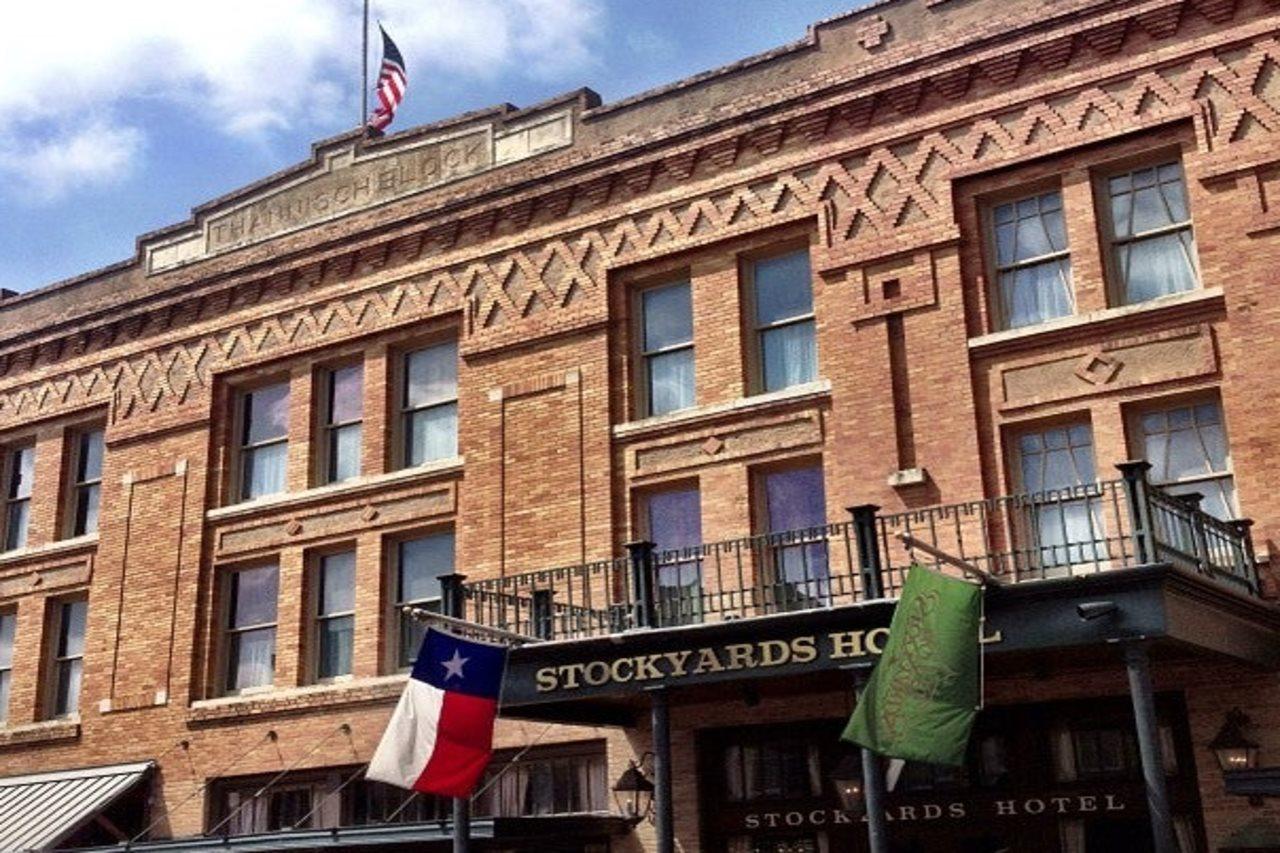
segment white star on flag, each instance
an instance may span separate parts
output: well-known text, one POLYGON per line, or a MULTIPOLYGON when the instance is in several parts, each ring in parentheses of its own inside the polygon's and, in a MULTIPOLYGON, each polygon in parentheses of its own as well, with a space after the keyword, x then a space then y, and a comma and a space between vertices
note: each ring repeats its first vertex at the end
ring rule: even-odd
POLYGON ((441 665, 446 669, 445 681, 453 677, 464 678, 463 667, 469 660, 469 658, 462 657, 459 649, 455 648, 453 657, 449 660, 441 661, 441 665))

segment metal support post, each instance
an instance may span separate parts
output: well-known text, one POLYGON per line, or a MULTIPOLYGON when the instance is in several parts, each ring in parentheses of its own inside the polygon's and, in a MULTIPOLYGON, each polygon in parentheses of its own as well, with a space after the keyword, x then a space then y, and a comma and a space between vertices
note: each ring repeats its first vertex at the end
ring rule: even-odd
POLYGON ((629 555, 632 578, 631 583, 633 594, 633 627, 656 627, 658 623, 655 586, 653 551, 655 543, 647 541, 638 541, 625 544, 629 555))
POLYGON ((1124 656, 1128 677, 1138 739, 1142 770, 1154 843, 1155 853, 1179 853, 1175 837, 1157 723, 1147 649, 1141 642, 1131 642, 1124 646, 1124 656))
POLYGON ((883 574, 876 528, 876 515, 880 507, 872 504, 864 504, 847 508, 853 521, 860 571, 863 583, 863 598, 868 601, 884 598, 883 574))
POLYGON ((666 688, 659 688, 651 691, 652 735, 654 760, 655 808, 655 828, 657 839, 657 853, 675 853, 669 709, 669 700, 666 688))
MULTIPOLYGON (((889 853, 887 822, 884 802, 885 794, 885 777, 884 765, 877 754, 868 748, 860 747, 861 755, 864 797, 866 807, 869 853, 889 853)), ((854 682, 856 691, 861 692, 865 687, 869 674, 863 670, 854 671, 854 682)))
POLYGON ((1149 493, 1148 473, 1151 467, 1150 463, 1144 460, 1132 460, 1119 463, 1117 467, 1124 479, 1130 514, 1131 533, 1134 544, 1135 557, 1142 564, 1154 562, 1157 558, 1157 551, 1152 523, 1149 493))

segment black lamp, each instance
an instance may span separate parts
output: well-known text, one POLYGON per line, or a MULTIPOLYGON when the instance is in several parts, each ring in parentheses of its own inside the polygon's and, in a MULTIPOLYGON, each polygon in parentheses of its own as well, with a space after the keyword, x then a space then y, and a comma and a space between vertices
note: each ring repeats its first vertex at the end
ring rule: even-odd
POLYGON ((1213 751, 1221 769, 1225 773, 1255 769, 1258 764, 1259 745, 1243 735, 1243 729, 1249 725, 1249 717, 1239 709, 1235 708, 1227 714, 1225 721, 1216 735, 1208 745, 1213 751))
POLYGON ((865 812, 866 806, 860 757, 853 753, 846 753, 831 772, 831 778, 843 809, 857 816, 861 816, 865 812))
POLYGON ((645 753, 638 763, 632 759, 629 766, 619 777, 612 788, 615 802, 622 815, 636 824, 649 817, 652 809, 655 787, 653 783, 645 774, 641 768, 641 764, 650 753, 645 753))

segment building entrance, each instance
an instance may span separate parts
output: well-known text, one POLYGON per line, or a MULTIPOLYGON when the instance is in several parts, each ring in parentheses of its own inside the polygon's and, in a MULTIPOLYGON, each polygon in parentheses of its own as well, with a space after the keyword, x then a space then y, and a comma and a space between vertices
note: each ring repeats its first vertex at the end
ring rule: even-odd
MULTIPOLYGON (((979 716, 964 768, 907 763, 887 800, 886 809, 892 853, 1150 853, 1152 845, 1136 738, 1127 696, 1110 699, 990 708, 979 716)), ((856 752, 837 740, 843 720, 747 727, 705 732, 699 740, 699 782, 705 850, 728 853, 860 853, 867 849, 865 820, 857 811, 845 808, 836 795, 835 780, 857 767, 856 752)), ((1168 781, 1178 843, 1184 853, 1204 851, 1193 756, 1181 695, 1162 695, 1157 703, 1161 750, 1168 781)))

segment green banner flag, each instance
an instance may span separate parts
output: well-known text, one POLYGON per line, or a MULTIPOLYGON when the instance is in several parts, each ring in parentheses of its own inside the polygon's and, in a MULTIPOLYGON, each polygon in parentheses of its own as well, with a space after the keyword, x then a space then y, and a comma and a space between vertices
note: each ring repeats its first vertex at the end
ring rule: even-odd
POLYGON ((880 658, 843 733, 842 740, 853 742, 886 756, 939 764, 962 765, 979 698, 979 627, 982 590, 978 585, 917 566, 912 566, 893 616, 889 635, 880 658))

